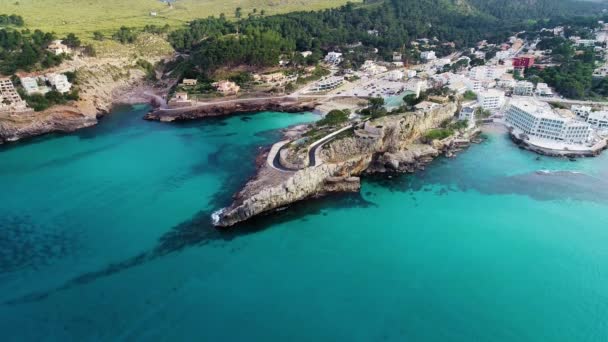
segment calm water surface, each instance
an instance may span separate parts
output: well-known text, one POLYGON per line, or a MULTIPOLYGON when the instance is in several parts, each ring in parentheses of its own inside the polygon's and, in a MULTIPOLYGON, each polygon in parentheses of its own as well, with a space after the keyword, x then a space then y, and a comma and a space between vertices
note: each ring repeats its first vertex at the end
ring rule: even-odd
POLYGON ((366 179, 361 195, 343 195, 299 204, 274 216, 260 218, 225 233, 209 227, 209 213, 230 202, 230 196, 253 174, 256 152, 279 137, 278 129, 317 119, 313 114, 264 113, 175 125, 140 121, 147 107, 121 108, 96 127, 71 135, 48 137, 0 148, 0 332, 2 341, 157 341, 199 340, 204 341, 337 341, 608 341, 608 155, 574 162, 538 157, 514 147, 502 133, 490 133, 487 141, 450 160, 438 159, 424 172, 411 176, 366 179))

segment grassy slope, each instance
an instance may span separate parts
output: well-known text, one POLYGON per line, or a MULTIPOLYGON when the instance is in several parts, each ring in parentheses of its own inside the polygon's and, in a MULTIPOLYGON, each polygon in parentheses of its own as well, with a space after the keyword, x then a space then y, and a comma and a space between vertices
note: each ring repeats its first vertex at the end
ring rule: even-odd
POLYGON ((348 0, 177 0, 173 9, 157 0, 0 0, 0 13, 17 14, 24 17, 27 27, 47 31, 53 31, 59 34, 73 32, 85 39, 89 39, 95 30, 111 33, 121 26, 142 27, 148 24, 162 25, 166 24, 177 27, 193 19, 224 13, 229 17, 233 16, 235 8, 241 6, 245 17, 254 8, 260 10, 264 9, 267 14, 271 14, 301 10, 309 10, 333 7, 345 4, 348 0), (148 14, 152 11, 158 12, 158 17, 152 17, 148 14))

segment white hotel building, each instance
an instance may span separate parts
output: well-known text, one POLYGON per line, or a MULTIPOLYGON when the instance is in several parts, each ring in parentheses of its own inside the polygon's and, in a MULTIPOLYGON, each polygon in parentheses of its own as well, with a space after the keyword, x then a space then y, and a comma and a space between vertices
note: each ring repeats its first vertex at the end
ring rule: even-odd
POLYGON ((531 99, 513 99, 510 104, 506 112, 506 122, 511 126, 530 136, 545 139, 574 144, 582 144, 588 142, 593 131, 590 124, 576 120, 573 115, 569 115, 563 112, 556 112, 546 103, 541 102, 531 99))
POLYGON ((493 110, 500 109, 504 102, 504 92, 493 89, 488 90, 479 92, 478 94, 478 101, 481 107, 485 110, 493 110))

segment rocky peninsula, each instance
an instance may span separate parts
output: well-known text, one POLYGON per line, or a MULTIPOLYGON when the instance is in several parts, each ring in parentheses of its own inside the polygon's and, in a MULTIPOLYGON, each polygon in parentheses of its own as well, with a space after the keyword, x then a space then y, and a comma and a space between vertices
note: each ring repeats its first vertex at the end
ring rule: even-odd
POLYGON ((382 117, 352 125, 352 129, 346 130, 328 140, 310 144, 308 148, 300 146, 298 142, 304 140, 304 136, 292 136, 280 143, 281 148, 274 147, 258 160, 259 168, 257 175, 246 184, 243 189, 234 196, 234 202, 228 207, 217 211, 212 218, 214 225, 221 227, 229 227, 258 215, 282 208, 298 201, 317 197, 334 192, 358 192, 360 188, 360 176, 367 174, 381 172, 413 172, 423 168, 435 158, 442 154, 452 156, 454 152, 468 145, 479 131, 475 129, 463 129, 448 138, 423 143, 423 138, 427 132, 452 120, 459 107, 458 102, 450 102, 427 111, 410 112, 382 117), (290 165, 309 165, 297 170, 282 169, 273 162, 277 153, 281 155, 278 159, 296 161, 290 165), (314 163, 310 162, 311 157, 316 159, 314 163))
POLYGON ((272 111, 294 113, 298 112, 311 111, 317 107, 318 103, 315 99, 303 99, 286 96, 279 97, 257 98, 244 98, 229 100, 224 100, 192 103, 188 106, 175 108, 159 108, 148 113, 145 117, 146 120, 159 121, 165 122, 194 120, 208 117, 223 116, 233 114, 268 111, 272 111))

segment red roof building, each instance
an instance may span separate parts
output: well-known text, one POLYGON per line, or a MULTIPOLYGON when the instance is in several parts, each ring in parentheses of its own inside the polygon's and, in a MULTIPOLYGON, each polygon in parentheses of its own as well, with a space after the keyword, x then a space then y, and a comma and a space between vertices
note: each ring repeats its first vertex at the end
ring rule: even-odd
POLYGON ((521 57, 517 57, 513 58, 513 67, 516 68, 529 68, 534 65, 535 60, 533 56, 523 56, 521 57))

